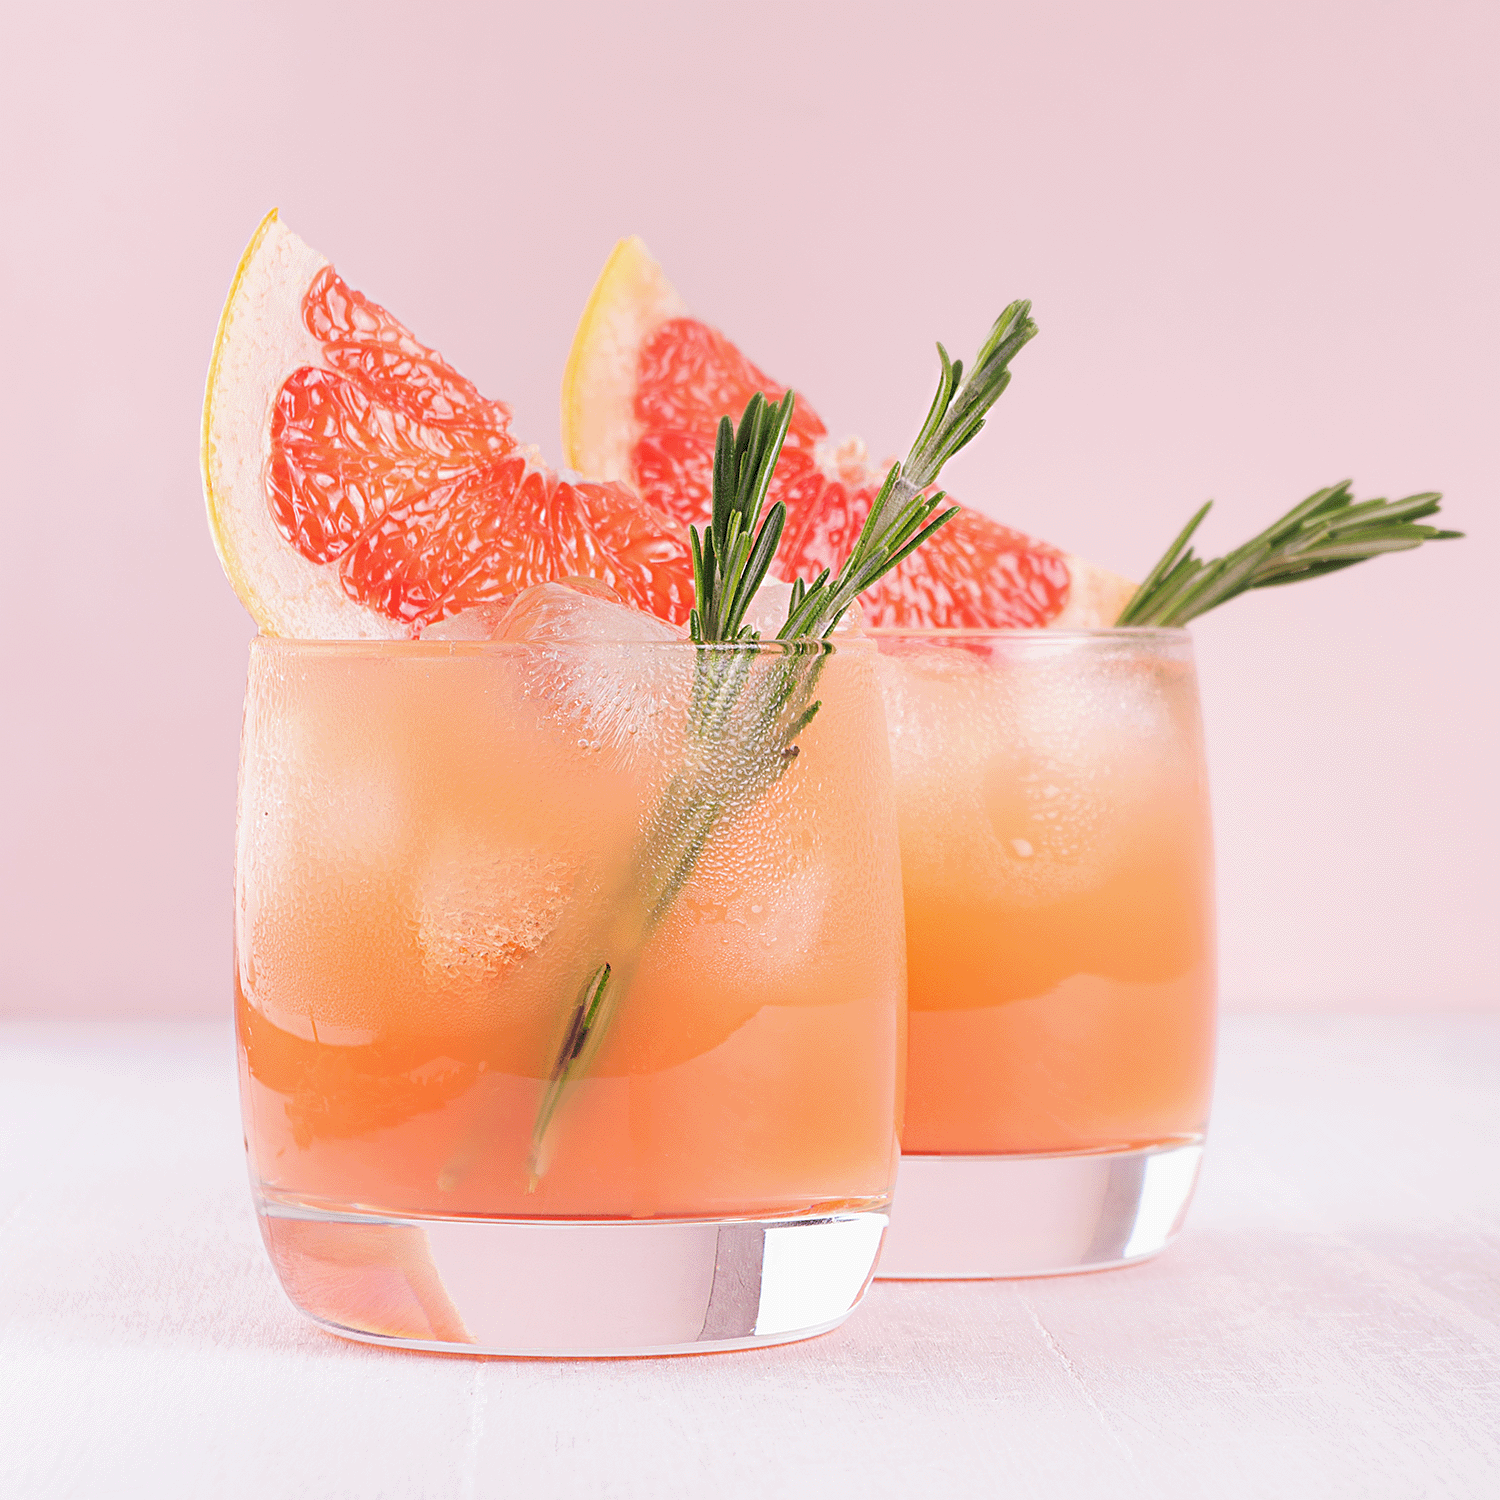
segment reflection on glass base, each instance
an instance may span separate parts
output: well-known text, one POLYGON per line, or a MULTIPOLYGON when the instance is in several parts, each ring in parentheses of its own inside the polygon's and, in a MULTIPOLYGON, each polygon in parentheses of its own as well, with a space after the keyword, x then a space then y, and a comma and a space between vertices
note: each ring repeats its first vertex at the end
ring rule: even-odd
POLYGON ((818 1217, 724 1221, 587 1221, 409 1218, 374 1213, 330 1211, 263 1199, 258 1204, 263 1238, 285 1290, 298 1309, 338 1334, 369 1342, 443 1352, 538 1357, 619 1357, 744 1349, 804 1339, 839 1326, 868 1288, 887 1222, 885 1211, 843 1212, 818 1217))
POLYGON ((1136 1149, 1045 1155, 909 1155, 902 1158, 889 1229, 878 1272, 881 1279, 963 1279, 1057 1275, 1126 1265, 1158 1254, 1179 1232, 1195 1187, 1203 1149, 1200 1137, 1136 1149))

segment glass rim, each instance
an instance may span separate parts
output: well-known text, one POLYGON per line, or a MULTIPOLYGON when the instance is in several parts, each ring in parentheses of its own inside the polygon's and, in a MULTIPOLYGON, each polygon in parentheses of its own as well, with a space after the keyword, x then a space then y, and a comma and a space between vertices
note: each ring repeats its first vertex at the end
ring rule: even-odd
POLYGON ((851 650, 872 650, 875 644, 867 634, 849 634, 836 637, 805 637, 784 641, 773 638, 749 642, 719 642, 700 644, 687 640, 631 640, 590 638, 526 639, 512 641, 378 638, 332 639, 288 637, 257 633, 250 642, 251 649, 282 650, 334 655, 344 654, 381 655, 403 658, 435 658, 457 655, 521 654, 541 651, 613 648, 657 652, 708 652, 727 655, 830 655, 851 650))
POLYGON ((967 639, 1031 641, 1050 644, 1091 641, 1145 642, 1155 640, 1178 642, 1192 639, 1188 627, 1152 626, 1065 627, 962 627, 884 626, 866 628, 863 633, 873 640, 916 639, 939 641, 967 639))

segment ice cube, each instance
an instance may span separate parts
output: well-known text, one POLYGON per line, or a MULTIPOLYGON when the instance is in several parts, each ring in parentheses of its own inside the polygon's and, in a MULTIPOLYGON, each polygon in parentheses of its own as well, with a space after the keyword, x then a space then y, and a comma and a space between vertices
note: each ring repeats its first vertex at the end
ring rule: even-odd
MULTIPOLYGON (((516 596, 495 630, 495 641, 535 646, 523 664, 525 695, 540 704, 543 718, 562 731, 564 747, 633 773, 665 758, 679 740, 692 680, 693 652, 670 649, 686 641, 683 629, 623 603, 608 586, 585 578, 533 585, 516 596)), ((653 773, 641 782, 642 789, 657 779, 653 773)))
POLYGON ((832 867, 822 833, 814 820, 792 828, 783 798, 772 795, 720 823, 694 867, 663 926, 662 955, 673 968, 709 975, 722 992, 756 996, 763 1004, 792 971, 807 973, 831 923, 836 923, 832 867))
POLYGON ((535 585, 519 593, 495 628, 493 640, 621 643, 681 641, 685 637, 682 629, 623 602, 609 586, 595 580, 581 578, 535 585))
POLYGON ((507 599, 499 602, 476 605, 423 628, 419 637, 425 641, 484 641, 493 639, 497 628, 510 608, 511 600, 507 599))
POLYGON ((435 848, 416 895, 417 937, 429 983, 465 986, 492 984, 509 966, 534 952, 552 931, 568 902, 576 873, 563 855, 546 850, 492 845, 466 830, 452 830, 435 848))
POLYGON ((825 921, 833 885, 828 871, 817 864, 807 864, 762 887, 737 891, 725 908, 725 943, 739 950, 737 956, 753 968, 786 967, 805 963, 814 949, 825 921), (738 928, 738 942, 733 930, 738 928))
POLYGON ((1174 728, 1158 673, 1127 654, 1069 644, 1037 635, 921 646, 893 642, 878 658, 902 822, 903 860, 909 879, 962 881, 974 889, 1003 889, 1010 901, 1051 901, 1098 885, 1117 867, 1135 827, 1192 772, 1184 757, 1185 736, 1174 728))
POLYGON ((420 639, 445 641, 594 640, 620 642, 682 639, 681 629, 625 603, 614 589, 602 581, 584 577, 573 577, 532 586, 505 600, 473 606, 422 629, 420 639))

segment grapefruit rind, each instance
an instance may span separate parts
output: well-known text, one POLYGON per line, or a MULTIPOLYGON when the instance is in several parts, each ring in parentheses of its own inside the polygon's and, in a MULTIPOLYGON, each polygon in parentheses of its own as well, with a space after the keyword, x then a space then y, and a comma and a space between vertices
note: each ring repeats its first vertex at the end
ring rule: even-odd
MULTIPOLYGON (((583 476, 637 485, 632 455, 641 430, 633 408, 640 351, 661 325, 672 318, 690 316, 689 309, 638 236, 619 240, 599 275, 580 320, 564 374, 561 409, 563 447, 569 465, 583 476)), ((1049 629, 1093 629, 1111 626, 1137 587, 1127 579, 1076 555, 1065 554, 1070 589, 1062 610, 1046 624, 1049 629)), ((826 475, 853 487, 882 482, 888 465, 869 465, 862 442, 850 439, 839 445, 829 441, 818 444, 815 457, 826 475)))
POLYGON ((641 432, 632 407, 639 350, 662 323, 688 314, 687 306, 639 237, 620 239, 603 267, 581 316, 564 373, 562 391, 562 438, 566 463, 587 478, 632 483, 632 452, 641 432))
POLYGON ((1136 591, 1137 585, 1120 575, 1073 554, 1064 554, 1064 560, 1069 570, 1069 592, 1063 608, 1047 625, 1047 629, 1099 629, 1113 626, 1126 604, 1136 591))
POLYGON ((400 623, 352 599, 345 593, 338 572, 305 559, 277 528, 266 499, 265 477, 270 460, 272 409, 281 386, 299 367, 327 367, 321 343, 305 327, 301 302, 309 286, 328 261, 279 221, 275 208, 261 222, 240 261, 220 319, 209 370, 204 404, 201 463, 209 526, 222 565, 232 587, 265 634, 314 639, 397 639, 410 632, 400 623))

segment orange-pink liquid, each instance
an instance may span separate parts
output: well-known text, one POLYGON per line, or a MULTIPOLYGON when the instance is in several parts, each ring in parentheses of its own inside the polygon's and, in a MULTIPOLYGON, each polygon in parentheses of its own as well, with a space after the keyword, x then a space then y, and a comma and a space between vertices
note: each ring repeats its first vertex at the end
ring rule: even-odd
POLYGON ((910 1035, 904 1150, 909 1153, 1037 1153, 1104 1149, 1197 1136, 1206 1124, 1212 1083, 1215 987, 1211 834, 1195 683, 1189 645, 1182 634, 1077 637, 1039 634, 982 639, 883 638, 881 668, 887 700, 902 838, 909 973, 910 1035))
POLYGON ((885 1200, 894 1176, 905 1022, 899 864, 873 652, 840 651, 828 662, 819 690, 823 703, 790 770, 751 811, 721 826, 665 920, 648 935, 589 1074, 569 1090, 548 1139, 545 1168, 534 1181, 528 1158, 538 1103, 582 982, 618 933, 639 831, 681 750, 692 655, 685 649, 261 643, 252 656, 241 771, 236 986, 245 1121, 253 1174, 266 1197, 309 1205, 366 1207, 407 1214, 579 1217, 763 1215, 885 1200))

